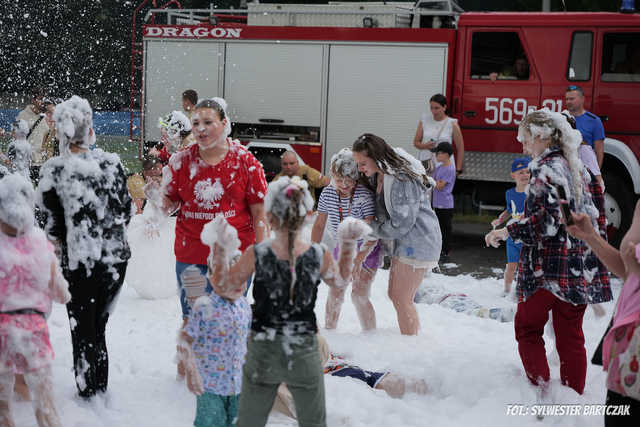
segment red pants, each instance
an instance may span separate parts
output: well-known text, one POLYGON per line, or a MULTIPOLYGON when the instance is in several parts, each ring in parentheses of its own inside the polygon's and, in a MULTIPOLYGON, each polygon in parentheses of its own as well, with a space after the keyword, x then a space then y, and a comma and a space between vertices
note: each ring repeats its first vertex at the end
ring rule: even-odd
POLYGON ((544 328, 547 321, 549 310, 553 312, 553 325, 556 337, 556 347, 560 360, 560 374, 562 383, 572 388, 581 395, 585 385, 587 364, 582 327, 583 316, 587 305, 574 305, 561 300, 547 290, 541 289, 524 302, 519 303, 514 324, 519 353, 527 376, 533 384, 537 385, 539 381, 546 382, 550 376, 543 339, 544 328))

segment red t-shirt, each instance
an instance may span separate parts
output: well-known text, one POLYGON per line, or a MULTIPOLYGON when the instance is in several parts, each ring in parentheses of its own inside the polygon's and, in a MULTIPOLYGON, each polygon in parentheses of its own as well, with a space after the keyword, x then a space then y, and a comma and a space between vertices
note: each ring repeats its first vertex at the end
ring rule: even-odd
POLYGON ((249 205, 263 203, 267 189, 267 184, 262 166, 258 160, 243 146, 238 141, 230 141, 228 152, 222 161, 213 167, 202 160, 199 154, 199 146, 195 144, 175 154, 170 158, 169 165, 171 180, 164 190, 168 198, 181 203, 176 224, 174 249, 177 261, 192 264, 206 264, 210 249, 201 242, 200 235, 204 225, 218 215, 224 215, 228 222, 237 230, 242 250, 255 242, 255 231, 249 205))

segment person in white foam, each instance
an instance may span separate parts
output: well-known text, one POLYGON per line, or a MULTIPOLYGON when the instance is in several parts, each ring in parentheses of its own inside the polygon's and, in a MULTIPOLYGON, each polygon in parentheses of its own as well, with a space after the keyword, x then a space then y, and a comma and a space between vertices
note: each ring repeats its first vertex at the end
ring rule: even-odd
POLYGON ((50 341, 46 317, 51 310, 52 301, 67 303, 71 298, 67 282, 62 275, 52 244, 48 242, 44 232, 35 226, 34 207, 34 192, 31 182, 19 174, 10 174, 0 180, 0 426, 15 426, 9 409, 16 376, 23 376, 31 392, 38 426, 57 427, 61 426, 52 395, 51 366, 53 351, 50 341))
POLYGON ((40 168, 47 159, 46 154, 46 150, 43 150, 43 143, 46 135, 49 129, 45 119, 45 112, 43 108, 44 92, 42 88, 34 88, 32 91, 32 102, 18 113, 17 119, 26 121, 29 129, 26 138, 32 146, 32 161, 30 169, 30 175, 33 182, 37 183, 40 168))

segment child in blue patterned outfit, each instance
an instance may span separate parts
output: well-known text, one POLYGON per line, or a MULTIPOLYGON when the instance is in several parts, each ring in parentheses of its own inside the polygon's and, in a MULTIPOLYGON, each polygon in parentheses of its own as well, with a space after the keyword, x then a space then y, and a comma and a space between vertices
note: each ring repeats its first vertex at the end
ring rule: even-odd
MULTIPOLYGON (((513 160, 511 168, 511 176, 516 183, 516 187, 511 188, 505 192, 506 204, 506 209, 498 217, 490 223, 494 228, 506 221, 510 215, 511 219, 509 222, 518 221, 524 213, 524 205, 526 198, 526 193, 525 191, 530 179, 530 173, 528 168, 529 162, 528 158, 524 157, 513 160)), ((504 296, 508 296, 517 270, 522 244, 516 243, 509 237, 506 242, 507 254, 507 263, 504 275, 504 296)))
POLYGON ((213 292, 198 298, 187 321, 187 325, 181 333, 179 350, 180 356, 186 361, 185 365, 188 389, 197 396, 196 417, 193 424, 197 427, 230 427, 234 425, 237 414, 238 402, 242 384, 242 369, 247 348, 247 340, 252 310, 243 294, 245 286, 234 287, 224 286, 212 282, 213 292))

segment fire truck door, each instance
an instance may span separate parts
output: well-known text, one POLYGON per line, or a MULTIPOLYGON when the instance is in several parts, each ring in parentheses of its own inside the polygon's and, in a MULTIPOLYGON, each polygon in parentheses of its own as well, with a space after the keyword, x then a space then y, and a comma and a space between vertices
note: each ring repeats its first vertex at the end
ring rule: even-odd
POLYGON ((592 111, 601 117, 607 135, 617 134, 636 135, 640 134, 640 122, 638 118, 638 110, 640 94, 640 33, 636 28, 634 33, 629 29, 619 29, 603 28, 598 31, 599 48, 595 59, 596 65, 594 98, 592 111))
MULTIPOLYGON (((570 38, 563 29, 560 36, 551 35, 556 45, 557 50, 554 54, 555 61, 548 61, 539 68, 543 76, 541 92, 541 106, 557 112, 561 112, 566 109, 565 94, 569 88, 579 87, 583 90, 585 97, 585 108, 591 109, 592 103, 594 74, 593 69, 594 33, 590 30, 580 30, 571 32, 570 38)), ((545 36, 541 33, 545 29, 535 29, 528 32, 528 37, 540 39, 545 36)), ((543 48, 537 47, 536 52, 541 52, 543 48)))
MULTIPOLYGON (((460 117, 462 130, 465 142, 465 151, 494 153, 505 152, 516 153, 521 152, 521 145, 516 142, 516 128, 529 109, 539 108, 539 79, 531 62, 531 58, 524 49, 519 29, 493 29, 475 29, 467 33, 467 46, 471 46, 466 55, 460 117)), ((469 161, 474 157, 465 156, 469 161)))

